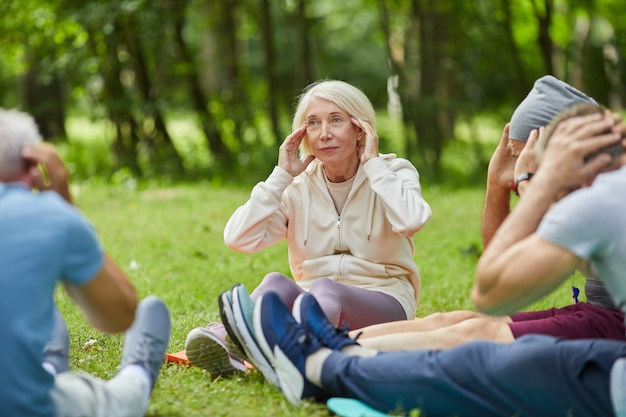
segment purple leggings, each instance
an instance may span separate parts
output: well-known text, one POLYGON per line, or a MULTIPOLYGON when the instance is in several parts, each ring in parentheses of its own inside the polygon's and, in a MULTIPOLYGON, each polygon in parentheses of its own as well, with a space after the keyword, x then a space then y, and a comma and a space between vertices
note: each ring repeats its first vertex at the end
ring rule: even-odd
MULTIPOLYGON (((392 296, 376 291, 364 289, 336 282, 327 278, 317 278, 313 282, 309 291, 316 299, 329 320, 335 326, 348 325, 350 329, 358 329, 369 325, 407 319, 406 314, 400 303, 392 296)), ((305 291, 293 280, 281 273, 273 272, 266 275, 263 280, 250 295, 255 302, 260 295, 271 291, 276 292, 286 305, 291 309, 297 296, 305 291)))

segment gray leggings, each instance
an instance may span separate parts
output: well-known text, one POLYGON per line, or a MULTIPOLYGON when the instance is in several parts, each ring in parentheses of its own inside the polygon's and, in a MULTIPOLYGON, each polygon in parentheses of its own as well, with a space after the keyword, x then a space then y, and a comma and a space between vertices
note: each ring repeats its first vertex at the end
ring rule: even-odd
MULTIPOLYGON (((335 326, 340 326, 348 325, 350 329, 356 329, 375 324, 408 319, 400 303, 392 296, 376 291, 364 289, 336 282, 327 278, 317 278, 313 282, 309 291, 316 299, 329 320, 335 326)), ((286 305, 291 309, 297 296, 306 291, 290 278, 281 273, 273 272, 266 275, 262 281, 251 294, 251 298, 256 301, 259 296, 270 291, 276 292, 286 305)))

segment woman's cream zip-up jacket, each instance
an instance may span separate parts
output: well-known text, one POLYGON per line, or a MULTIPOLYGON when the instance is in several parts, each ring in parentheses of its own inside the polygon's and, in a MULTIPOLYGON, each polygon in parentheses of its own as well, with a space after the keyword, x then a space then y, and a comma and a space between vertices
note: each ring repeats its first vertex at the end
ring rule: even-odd
POLYGON ((258 183, 253 189, 249 200, 235 211, 225 227, 224 240, 232 250, 249 253, 256 253, 286 238, 288 243, 289 259, 292 276, 307 291, 315 278, 326 277, 342 283, 389 294, 400 302, 409 319, 415 316, 420 287, 419 271, 414 261, 414 234, 421 229, 431 216, 431 208, 422 197, 418 171, 409 161, 391 154, 381 155, 358 167, 352 188, 339 215, 326 186, 322 164, 314 160, 304 173, 295 178, 277 166, 265 182, 258 183))

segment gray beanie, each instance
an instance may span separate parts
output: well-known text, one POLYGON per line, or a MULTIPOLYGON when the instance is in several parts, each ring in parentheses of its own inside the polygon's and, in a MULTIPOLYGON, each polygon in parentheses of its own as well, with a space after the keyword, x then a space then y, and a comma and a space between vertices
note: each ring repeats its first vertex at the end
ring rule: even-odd
POLYGON ((523 101, 518 105, 511 118, 510 125, 509 138, 521 141, 527 141, 531 131, 538 128, 545 126, 559 113, 577 103, 591 103, 597 105, 596 101, 570 85, 558 79, 551 75, 546 75, 536 81, 532 89, 523 101))

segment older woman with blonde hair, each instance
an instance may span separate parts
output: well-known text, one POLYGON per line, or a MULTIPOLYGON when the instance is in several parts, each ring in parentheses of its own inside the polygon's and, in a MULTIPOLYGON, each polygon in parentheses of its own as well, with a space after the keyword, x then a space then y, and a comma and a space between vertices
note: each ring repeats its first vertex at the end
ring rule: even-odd
MULTIPOLYGON (((332 323, 357 328, 377 323, 414 318, 420 289, 420 275, 413 258, 414 246, 413 237, 431 217, 431 208, 423 198, 417 170, 409 161, 390 154, 380 154, 374 109, 369 99, 361 90, 343 81, 323 80, 307 87, 299 99, 293 120, 293 131, 280 146, 277 165, 267 179, 254 187, 249 200, 235 211, 225 227, 224 236, 226 244, 236 252, 256 253, 287 238, 290 269, 293 279, 277 272, 268 273, 251 295, 252 300, 269 291, 277 292, 290 309, 299 295, 305 292, 313 294, 332 323)), ((226 332, 222 323, 213 323, 208 326, 194 329, 188 335, 185 347, 190 361, 216 375, 226 374, 235 369, 244 369, 241 359, 227 349, 225 341, 226 332)))

